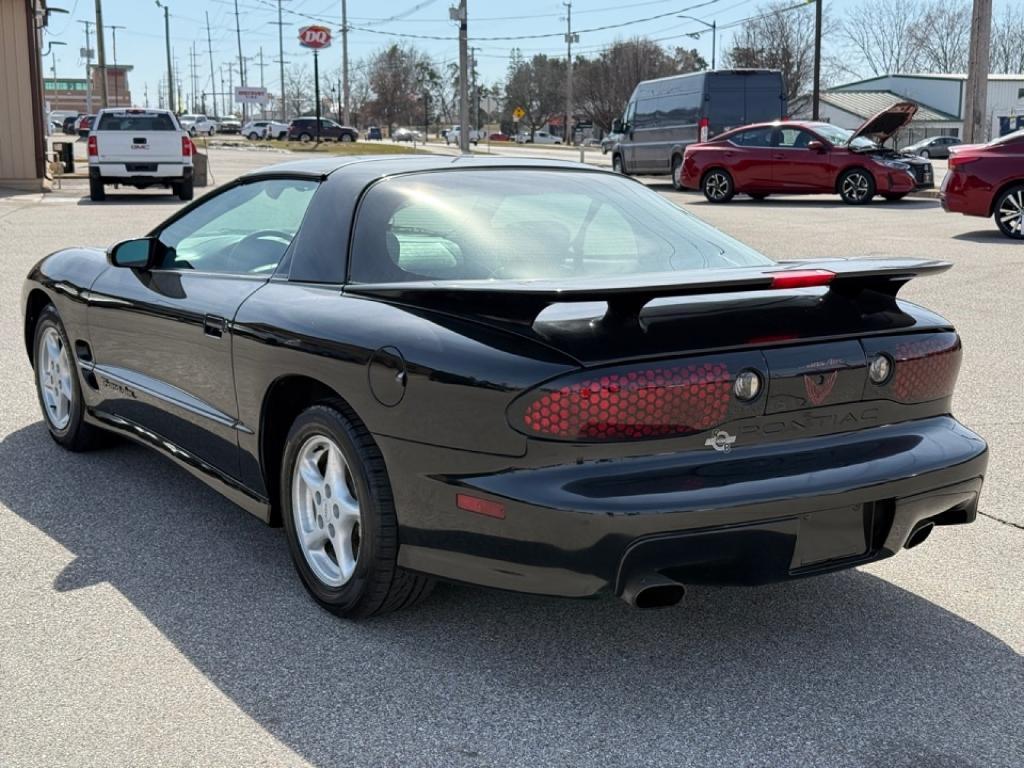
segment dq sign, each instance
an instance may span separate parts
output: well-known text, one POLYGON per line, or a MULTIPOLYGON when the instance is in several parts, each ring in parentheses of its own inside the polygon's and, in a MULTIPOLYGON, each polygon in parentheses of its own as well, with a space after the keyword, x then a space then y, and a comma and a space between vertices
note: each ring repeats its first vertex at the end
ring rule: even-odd
POLYGON ((331 42, 331 30, 327 27, 319 25, 311 25, 299 29, 299 41, 302 46, 313 49, 322 49, 330 46, 331 42))

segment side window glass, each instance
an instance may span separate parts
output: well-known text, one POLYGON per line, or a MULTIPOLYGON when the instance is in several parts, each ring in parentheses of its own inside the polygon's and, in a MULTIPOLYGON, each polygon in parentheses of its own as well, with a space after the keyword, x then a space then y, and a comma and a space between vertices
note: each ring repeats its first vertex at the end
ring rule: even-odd
POLYGON ((740 146, 755 147, 767 147, 771 145, 772 128, 757 128, 740 132, 729 141, 740 146))
POLYGON ((310 201, 318 185, 315 180, 273 179, 243 184, 232 188, 201 204, 163 230, 158 239, 162 249, 158 268, 192 270, 212 273, 270 275, 275 269, 298 230, 310 201))
POLYGON ((788 149, 806 149, 811 139, 810 134, 805 131, 793 128, 783 128, 778 131, 778 147, 788 149))

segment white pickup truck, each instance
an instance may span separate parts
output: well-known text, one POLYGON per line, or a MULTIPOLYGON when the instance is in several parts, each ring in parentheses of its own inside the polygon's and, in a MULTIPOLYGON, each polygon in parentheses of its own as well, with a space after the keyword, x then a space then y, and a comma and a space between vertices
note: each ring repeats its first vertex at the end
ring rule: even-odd
POLYGON ((156 109, 115 108, 100 110, 88 135, 88 151, 90 196, 93 201, 105 200, 105 185, 130 186, 140 189, 156 186, 170 188, 181 200, 191 200, 193 196, 193 158, 194 146, 187 132, 180 125, 174 114, 168 110, 156 109))

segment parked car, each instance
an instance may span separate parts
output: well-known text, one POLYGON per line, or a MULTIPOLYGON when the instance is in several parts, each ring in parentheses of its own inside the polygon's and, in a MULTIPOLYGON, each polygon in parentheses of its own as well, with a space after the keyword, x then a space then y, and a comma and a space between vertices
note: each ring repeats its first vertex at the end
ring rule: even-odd
POLYGON ((288 124, 271 120, 253 120, 245 124, 241 129, 241 134, 251 140, 264 139, 270 139, 285 140, 288 134, 289 126, 288 124))
POLYGON ((140 189, 156 186, 168 188, 182 200, 191 200, 193 196, 193 161, 194 147, 187 131, 182 128, 171 111, 163 109, 109 108, 98 112, 95 126, 88 135, 89 187, 92 201, 102 201, 106 198, 105 185, 130 186, 140 189))
POLYGON ((488 141, 495 142, 508 142, 512 140, 512 137, 502 132, 493 132, 487 136, 488 141))
MULTIPOLYGON (((453 126, 444 134, 446 145, 461 144, 460 134, 461 130, 460 126, 453 126)), ((470 129, 469 134, 469 142, 474 145, 478 145, 479 141, 483 138, 483 132, 475 129, 470 129)))
POLYGON ((73 135, 76 133, 76 125, 81 115, 79 114, 75 114, 64 118, 62 122, 62 131, 64 134, 73 135))
MULTIPOLYGON (((322 141, 332 140, 340 142, 347 142, 358 141, 359 133, 355 128, 343 126, 327 118, 320 118, 320 137, 322 141)), ((287 138, 291 141, 295 140, 306 142, 315 140, 317 135, 315 117, 301 117, 290 121, 287 138)))
POLYGON ((179 124, 192 136, 204 135, 209 136, 214 135, 217 131, 218 126, 205 115, 199 114, 188 114, 179 116, 179 124))
POLYGON ((756 124, 726 132, 705 143, 692 144, 686 148, 683 163, 673 183, 680 188, 702 190, 709 202, 726 203, 737 193, 744 193, 761 200, 771 194, 820 194, 837 193, 847 204, 866 204, 877 194, 888 200, 898 200, 913 191, 934 186, 932 165, 928 160, 899 154, 883 147, 884 142, 911 120, 918 108, 914 103, 900 102, 870 118, 854 132, 828 123, 795 121, 756 124))
POLYGON ((531 132, 522 132, 517 135, 517 143, 529 143, 540 144, 559 145, 563 143, 562 138, 543 130, 538 130, 531 132))
POLYGON ((379 141, 383 139, 383 135, 380 127, 376 126, 368 126, 367 131, 366 140, 375 140, 379 141))
POLYGON ((423 142, 423 134, 416 130, 408 128, 398 128, 392 135, 392 142, 423 142))
POLYGON ((996 224, 1003 234, 1014 239, 1024 239, 1024 130, 1019 130, 982 145, 962 145, 951 148, 948 170, 940 187, 940 201, 944 210, 971 216, 993 216, 996 224))
POLYGON ((237 134, 241 132, 241 123, 239 119, 230 115, 219 119, 217 123, 217 132, 224 134, 237 134))
POLYGON ((914 155, 925 158, 948 158, 950 154, 950 149, 962 143, 961 139, 951 136, 937 136, 928 138, 902 148, 901 152, 910 155, 914 155))
MULTIPOLYGON (((154 449, 265 521, 280 525, 298 576, 314 600, 337 615, 359 618, 402 608, 427 596, 434 576, 516 591, 578 597, 612 592, 638 608, 678 603, 686 584, 750 584, 789 580, 863 565, 920 545, 935 529, 973 522, 988 462, 985 441, 950 415, 962 344, 950 321, 896 295, 909 279, 945 271, 950 263, 907 259, 775 262, 689 215, 637 181, 580 164, 421 156, 376 159, 314 158, 247 173, 155 227, 148 235, 103 248, 74 247, 49 255, 31 270, 22 290, 23 342, 33 369, 43 426, 69 452, 93 448, 108 430, 154 449), (571 320, 544 310, 573 304, 571 320)), ((76 482, 80 470, 49 458, 53 483, 76 482)))
POLYGON ((602 154, 606 154, 617 146, 624 134, 612 131, 605 136, 600 142, 600 146, 602 154))
POLYGON ((77 120, 75 124, 75 131, 80 138, 87 138, 92 125, 95 119, 96 115, 81 115, 77 120))

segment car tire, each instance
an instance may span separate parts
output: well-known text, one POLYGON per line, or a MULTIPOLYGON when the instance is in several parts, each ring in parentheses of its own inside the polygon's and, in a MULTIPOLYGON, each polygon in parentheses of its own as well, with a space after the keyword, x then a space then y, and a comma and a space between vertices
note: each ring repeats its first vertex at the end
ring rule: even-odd
POLYGON ((994 207, 994 217, 996 224, 1001 232, 1008 237, 1013 239, 1024 240, 1024 185, 1016 185, 1010 187, 1000 194, 994 207))
POLYGON ((95 202, 101 202, 106 199, 105 188, 103 182, 97 178, 90 177, 89 182, 89 187, 90 199, 95 202))
POLYGON ((625 175, 629 175, 625 167, 621 154, 615 153, 612 158, 612 168, 613 172, 625 175))
POLYGON ((882 196, 886 201, 894 202, 902 199, 909 193, 883 193, 882 196))
POLYGON ((413 605, 428 596, 434 582, 428 577, 398 567, 398 522, 385 462, 373 438, 351 410, 341 401, 330 401, 307 408, 295 420, 286 439, 280 478, 282 520, 293 564, 306 590, 320 606, 341 617, 360 618, 378 615, 413 605))
POLYGON ((300 134, 298 138, 300 142, 304 143, 308 143, 313 140, 313 136, 310 134, 305 132, 300 134))
POLYGON ((862 168, 852 168, 843 173, 839 178, 837 185, 838 191, 843 202, 852 205, 860 205, 867 204, 874 197, 876 189, 874 179, 870 172, 862 168))
POLYGON ((683 191, 685 189, 681 183, 681 170, 683 159, 680 155, 673 155, 671 162, 671 179, 673 188, 677 191, 683 191))
POLYGON ((172 186, 173 193, 178 196, 181 201, 189 201, 193 199, 194 195, 194 182, 192 177, 172 186))
POLYGON ((919 152, 919 155, 921 158, 928 159, 930 158, 930 153, 928 150, 924 149, 919 152))
POLYGON ((346 142, 344 143, 352 142, 353 140, 352 136, 346 133, 347 134, 342 134, 339 138, 340 143, 341 142, 346 142))
POLYGON ((254 131, 249 133, 247 137, 250 141, 254 141, 258 139, 260 135, 256 132, 254 131))
POLYGON ((708 201, 716 204, 729 202, 735 194, 735 187, 732 177, 725 169, 715 168, 706 172, 701 182, 701 188, 708 201))
POLYGON ((85 408, 73 348, 56 308, 50 303, 40 313, 33 333, 33 368, 37 395, 48 431, 54 441, 69 451, 78 452, 90 450, 102 446, 107 436, 104 432, 84 421, 85 408))

